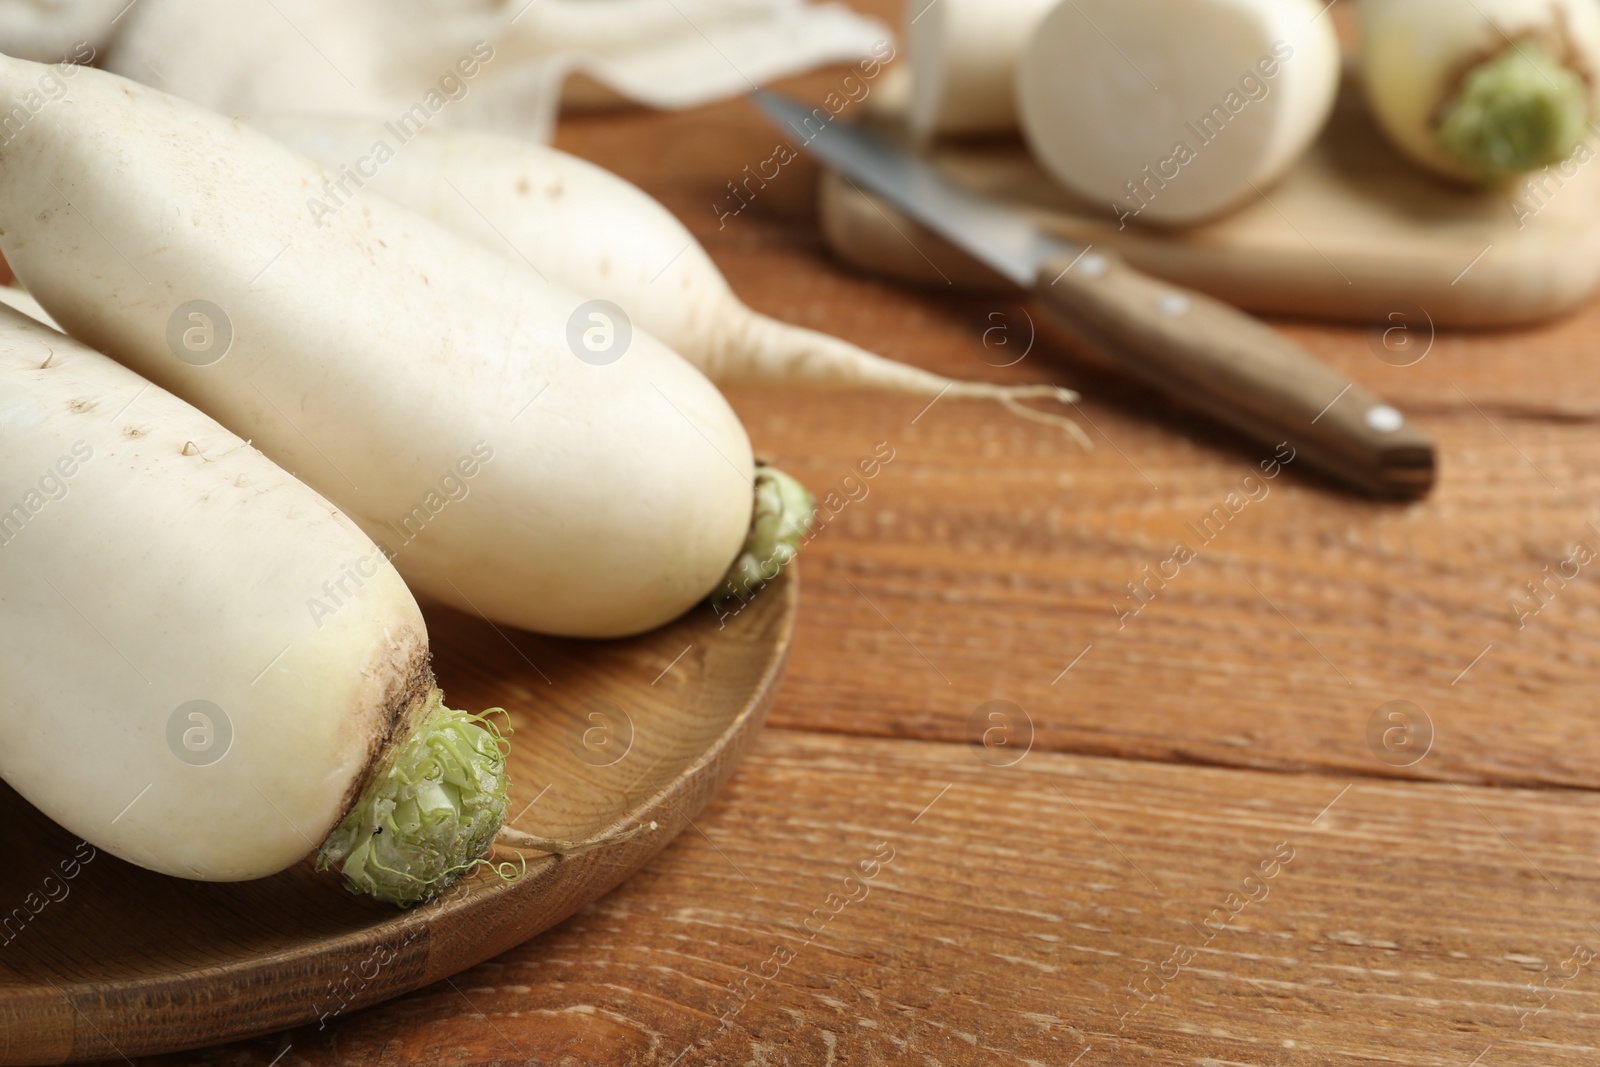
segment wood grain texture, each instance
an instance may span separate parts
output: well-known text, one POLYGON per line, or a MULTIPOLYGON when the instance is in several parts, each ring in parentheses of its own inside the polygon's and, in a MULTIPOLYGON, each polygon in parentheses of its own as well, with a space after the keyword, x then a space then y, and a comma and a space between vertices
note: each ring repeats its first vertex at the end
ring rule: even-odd
POLYGON ((744 1064, 1015 1063, 1083 1066, 1245 1064, 1290 1067, 1351 1063, 1462 1067, 1470 1063, 1551 1067, 1593 1063, 1600 1006, 1596 799, 1593 795, 1278 775, 1032 753, 1010 768, 991 767, 963 746, 853 740, 769 729, 695 834, 684 835, 652 866, 557 930, 458 977, 319 1033, 311 1026, 209 1054, 216 1067, 352 1064, 744 1064))
POLYGON ((480 868, 425 905, 403 910, 347 894, 336 876, 315 874, 310 859, 273 878, 235 884, 195 883, 143 870, 82 844, 0 784, 0 814, 7 828, 8 859, 0 883, 0 1064, 32 1064, 171 1051, 313 1022, 319 1030, 344 1015, 450 976, 547 928, 613 888, 688 826, 729 775, 770 708, 792 633, 799 584, 792 573, 760 589, 741 610, 714 612, 707 604, 652 634, 622 641, 584 642, 508 634, 483 621, 444 608, 428 615, 437 676, 456 707, 505 707, 514 738, 508 762, 511 827, 542 837, 581 842, 655 821, 657 830, 562 858, 498 846, 491 854, 501 874, 480 868))
POLYGON ((1213 437, 1152 401, 1140 411, 1087 401, 1082 410, 1099 447, 1086 455, 1065 438, 973 405, 941 404, 909 427, 921 404, 901 401, 898 424, 888 423, 883 400, 833 398, 803 420, 750 396, 740 408, 767 430, 766 445, 786 468, 820 488, 847 473, 853 450, 828 442, 881 435, 897 447, 896 460, 813 543, 794 674, 774 720, 788 726, 877 735, 962 740, 974 707, 994 697, 1015 701, 1030 714, 1041 747, 1139 758, 1532 784, 1595 785, 1599 754, 1590 684, 1600 653, 1600 608, 1588 569, 1547 597, 1548 607, 1518 623, 1525 584, 1572 557, 1574 541, 1600 548, 1600 535, 1590 527, 1600 444, 1587 424, 1496 418, 1508 441, 1476 411, 1422 416, 1443 458, 1440 484, 1425 502, 1402 506, 1369 504, 1288 469, 1269 481, 1256 464, 1272 455, 1213 437), (1430 714, 1437 737, 1427 758, 1408 768, 1384 763, 1367 742, 1367 721, 1383 703, 1413 700, 1430 714), (1164 566, 1181 540, 1197 554, 1141 608, 1126 589, 1164 566))

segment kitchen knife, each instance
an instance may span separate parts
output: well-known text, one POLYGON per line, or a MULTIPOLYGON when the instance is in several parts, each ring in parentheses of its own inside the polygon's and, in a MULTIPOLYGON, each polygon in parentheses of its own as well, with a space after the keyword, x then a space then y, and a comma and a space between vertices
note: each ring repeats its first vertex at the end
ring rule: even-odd
POLYGON ((1366 492, 1385 497, 1413 497, 1424 493, 1434 484, 1435 460, 1432 440, 1395 409, 1251 316, 1215 299, 1144 275, 1109 251, 1078 245, 1046 233, 1022 213, 951 183, 934 165, 862 126, 836 122, 828 112, 759 90, 753 99, 802 149, 849 178, 885 198, 1019 286, 1064 324, 1125 370, 1173 398, 1269 446, 1288 441, 1299 458, 1366 492))

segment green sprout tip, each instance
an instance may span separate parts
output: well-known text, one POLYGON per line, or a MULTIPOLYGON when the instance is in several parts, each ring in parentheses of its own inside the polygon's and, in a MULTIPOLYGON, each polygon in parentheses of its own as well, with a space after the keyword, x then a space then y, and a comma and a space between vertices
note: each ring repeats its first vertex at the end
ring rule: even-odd
POLYGON ((1565 160, 1585 138, 1589 116, 1589 87, 1583 78, 1563 64, 1548 47, 1533 39, 1508 44, 1498 55, 1472 69, 1463 80, 1459 90, 1440 113, 1437 126, 1438 143, 1448 156, 1477 174, 1485 185, 1495 185, 1513 175, 1565 160))
POLYGON ((338 867, 349 890, 404 907, 427 901, 481 862, 505 819, 508 782, 505 766, 509 743, 492 719, 447 708, 437 686, 430 691, 417 730, 390 754, 360 799, 320 848, 315 865, 319 871, 338 867))
POLYGON ((757 467, 754 483, 754 508, 747 538, 719 590, 752 590, 769 581, 793 559, 810 528, 815 503, 812 494, 797 480, 774 467, 762 464, 757 467))

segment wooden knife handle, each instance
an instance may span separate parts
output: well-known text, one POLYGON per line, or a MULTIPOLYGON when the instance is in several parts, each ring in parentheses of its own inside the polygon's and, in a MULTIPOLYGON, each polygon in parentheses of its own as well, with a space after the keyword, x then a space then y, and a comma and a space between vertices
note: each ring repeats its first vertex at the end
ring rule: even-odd
POLYGON ((1255 318, 1199 293, 1156 280, 1132 268, 1111 253, 1090 250, 1062 257, 1041 270, 1033 295, 1071 331, 1087 340, 1123 369, 1181 402, 1269 446, 1288 441, 1299 458, 1358 488, 1386 498, 1423 495, 1434 483, 1435 459, 1432 440, 1394 409, 1255 318))

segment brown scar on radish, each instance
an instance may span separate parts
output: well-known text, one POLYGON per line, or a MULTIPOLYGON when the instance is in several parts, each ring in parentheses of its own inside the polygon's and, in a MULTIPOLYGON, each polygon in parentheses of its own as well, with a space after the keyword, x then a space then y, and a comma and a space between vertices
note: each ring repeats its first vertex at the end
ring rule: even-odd
POLYGON ((389 651, 404 656, 403 663, 375 653, 372 660, 361 668, 362 675, 382 679, 382 697, 366 711, 365 721, 350 720, 344 725, 351 736, 368 738, 367 757, 363 771, 351 784, 342 802, 341 809, 347 811, 360 799, 380 769, 380 756, 395 739, 408 737, 420 722, 428 694, 435 684, 425 635, 419 635, 406 628, 398 641, 385 627, 384 634, 389 643, 389 651))
POLYGON ((68 405, 70 411, 74 413, 85 413, 94 410, 98 403, 97 400, 90 398, 78 398, 70 401, 68 405))
POLYGON ((180 454, 186 456, 196 455, 200 451, 193 441, 187 441, 180 450, 180 454))
POLYGON ((137 426, 131 424, 124 427, 122 431, 123 436, 131 438, 135 438, 146 435, 147 431, 137 426))

